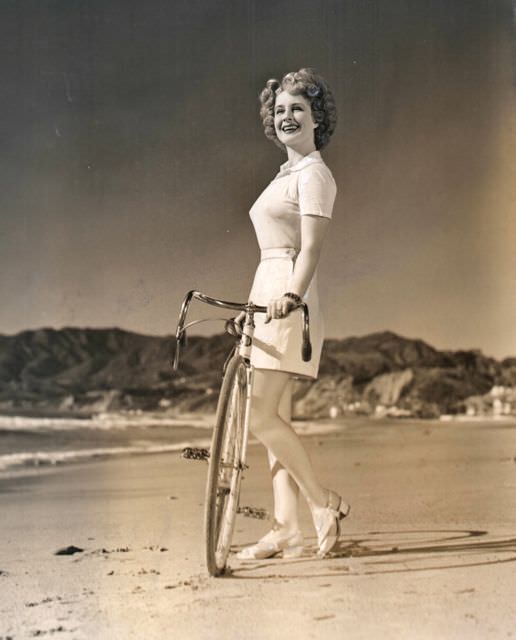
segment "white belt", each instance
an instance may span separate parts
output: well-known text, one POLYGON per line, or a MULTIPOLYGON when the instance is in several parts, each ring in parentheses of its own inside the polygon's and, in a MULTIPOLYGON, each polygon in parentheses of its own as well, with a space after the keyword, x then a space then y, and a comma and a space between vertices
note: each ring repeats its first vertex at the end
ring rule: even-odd
POLYGON ((279 247, 273 248, 261 249, 261 260, 273 258, 282 258, 284 257, 295 258, 299 252, 299 250, 294 248, 288 247, 279 247))

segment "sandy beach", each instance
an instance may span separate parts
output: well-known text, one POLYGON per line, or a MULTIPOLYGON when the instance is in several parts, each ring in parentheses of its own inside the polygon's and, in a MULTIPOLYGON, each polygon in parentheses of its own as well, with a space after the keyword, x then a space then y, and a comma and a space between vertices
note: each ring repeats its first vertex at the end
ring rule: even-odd
MULTIPOLYGON (((342 492, 352 505, 351 516, 343 522, 343 537, 333 557, 321 561, 314 558, 315 538, 308 511, 303 507, 302 524, 308 546, 299 560, 269 560, 244 564, 231 557, 231 570, 225 578, 208 578, 204 566, 202 520, 206 463, 184 461, 177 452, 116 458, 55 468, 0 482, 1 529, 0 570, 0 638, 125 639, 179 638, 221 640, 239 639, 322 638, 419 640, 513 638, 516 619, 516 422, 432 422, 350 423, 338 433, 306 437, 306 442, 323 482, 342 492), (83 550, 72 555, 55 555, 55 551, 73 545, 83 550)), ((270 483, 263 448, 253 445, 241 503, 271 509, 270 483)), ((241 518, 237 522, 235 545, 249 544, 266 531, 270 522, 241 518)))

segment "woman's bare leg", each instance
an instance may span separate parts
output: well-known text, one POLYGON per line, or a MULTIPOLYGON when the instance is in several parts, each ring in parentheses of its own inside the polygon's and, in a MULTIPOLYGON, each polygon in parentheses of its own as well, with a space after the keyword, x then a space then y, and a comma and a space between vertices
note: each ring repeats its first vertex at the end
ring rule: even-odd
POLYGON ((252 394, 250 427, 255 436, 259 439, 288 472, 295 481, 307 500, 316 508, 325 508, 329 493, 321 486, 316 477, 309 458, 299 438, 290 425, 279 414, 279 407, 281 398, 286 386, 289 382, 289 374, 282 371, 255 369, 252 394))
MULTIPOLYGON (((269 465, 271 470, 273 487, 274 503, 274 513, 275 521, 279 524, 282 529, 293 532, 299 530, 298 517, 298 509, 299 487, 282 464, 276 458, 272 452, 268 450, 269 465)), ((291 424, 292 393, 293 380, 289 378, 279 402, 278 413, 281 419, 288 424, 291 424)))

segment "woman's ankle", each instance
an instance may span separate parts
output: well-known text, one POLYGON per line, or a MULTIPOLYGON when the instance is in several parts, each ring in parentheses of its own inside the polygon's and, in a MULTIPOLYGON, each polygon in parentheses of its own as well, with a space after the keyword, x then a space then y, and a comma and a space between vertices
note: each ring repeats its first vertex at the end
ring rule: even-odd
POLYGON ((330 491, 329 489, 323 488, 320 496, 318 501, 316 503, 314 500, 307 498, 307 502, 309 507, 311 511, 318 511, 324 509, 328 506, 330 491))
POLYGON ((299 524, 297 520, 290 519, 288 520, 280 518, 275 517, 272 529, 282 534, 287 535, 293 534, 299 531, 299 524))

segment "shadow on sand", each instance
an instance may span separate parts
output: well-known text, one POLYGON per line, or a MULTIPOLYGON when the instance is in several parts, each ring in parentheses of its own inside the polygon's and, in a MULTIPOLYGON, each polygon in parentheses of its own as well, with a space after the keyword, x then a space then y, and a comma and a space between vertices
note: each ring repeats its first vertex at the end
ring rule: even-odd
POLYGON ((282 578, 314 578, 344 576, 351 577, 384 574, 452 569, 491 565, 516 561, 516 536, 498 536, 483 530, 415 530, 375 531, 344 535, 330 556, 322 560, 315 557, 316 548, 314 539, 301 557, 294 560, 275 559, 247 562, 234 561, 227 577, 251 579, 282 578), (295 573, 301 564, 303 568, 302 573, 295 573), (309 563, 313 565, 313 572, 308 567, 309 563))

